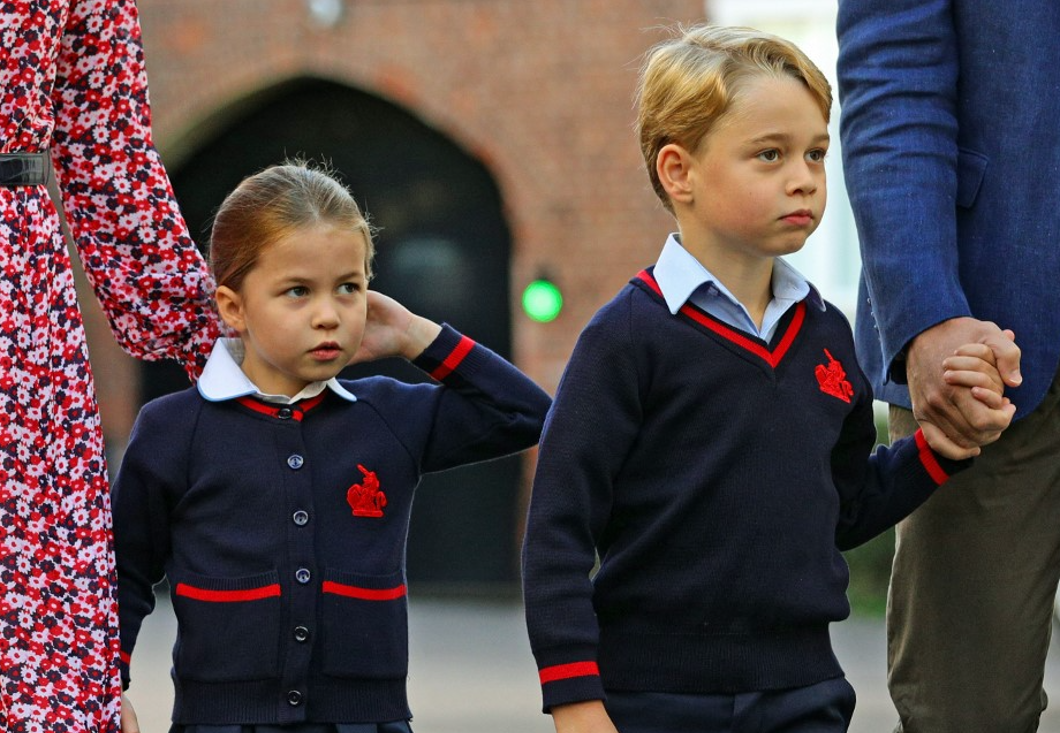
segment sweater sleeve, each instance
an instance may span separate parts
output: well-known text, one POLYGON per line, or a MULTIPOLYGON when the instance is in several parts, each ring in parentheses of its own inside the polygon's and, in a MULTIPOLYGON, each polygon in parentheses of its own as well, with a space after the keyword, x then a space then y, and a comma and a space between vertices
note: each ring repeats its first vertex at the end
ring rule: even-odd
POLYGON ((112 491, 112 504, 118 584, 121 673, 123 687, 128 688, 130 681, 129 664, 142 623, 155 607, 154 586, 163 579, 166 559, 169 555, 170 509, 187 475, 188 456, 186 435, 190 438, 190 429, 182 430, 182 422, 169 414, 163 415, 158 402, 145 405, 136 422, 112 491))
POLYGON ((441 383, 440 397, 435 401, 432 428, 423 461, 424 471, 437 471, 465 464, 496 458, 532 447, 538 442, 551 399, 540 387, 508 361, 447 325, 443 325, 442 332, 415 361, 415 365, 441 383))
POLYGON ((840 550, 850 549, 868 541, 908 516, 954 474, 969 467, 973 460, 954 461, 939 455, 930 448, 919 428, 913 436, 896 441, 891 446, 880 446, 873 452, 876 437, 871 390, 862 374, 865 385, 861 397, 845 421, 841 435, 832 452, 832 472, 835 485, 840 497, 840 515, 836 533, 836 543, 840 550))
POLYGON ((581 335, 562 379, 542 437, 523 550, 523 579, 526 618, 531 646, 538 666, 545 712, 560 704, 605 698, 597 663, 598 625, 593 605, 593 587, 590 577, 596 561, 596 551, 610 514, 614 482, 641 426, 641 399, 627 312, 619 316, 620 308, 612 308, 607 318, 598 314, 581 335))

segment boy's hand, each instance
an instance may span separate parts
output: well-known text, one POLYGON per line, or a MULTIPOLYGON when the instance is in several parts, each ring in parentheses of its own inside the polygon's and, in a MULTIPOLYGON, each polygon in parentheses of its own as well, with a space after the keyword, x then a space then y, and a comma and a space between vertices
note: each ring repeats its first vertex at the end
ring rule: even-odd
POLYGON ((140 733, 137 717, 133 707, 127 696, 123 693, 121 699, 121 710, 120 717, 121 733, 140 733))
POLYGON ((943 378, 943 361, 964 344, 981 344, 990 348, 1004 383, 1008 386, 1018 386, 1021 381, 1019 373, 1020 352, 1011 331, 1004 331, 995 324, 968 317, 960 317, 945 321, 921 333, 909 345, 906 358, 906 373, 914 415, 933 447, 948 446, 951 450, 938 450, 941 454, 951 458, 966 457, 977 454, 979 446, 996 440, 1010 419, 993 411, 974 397, 970 391, 949 385, 943 378))
POLYGON ((607 714, 602 701, 598 700, 592 700, 583 702, 567 704, 554 707, 551 712, 557 733, 618 733, 617 729, 612 722, 607 714))
MULTIPOLYGON (((1003 393, 1006 385, 997 368, 997 355, 990 346, 982 343, 969 343, 958 348, 953 355, 943 360, 943 382, 952 387, 969 389, 972 396, 988 410, 988 420, 1001 431, 1010 424, 1016 408, 1003 393)), ((926 440, 935 451, 948 458, 960 459, 978 455, 979 447, 966 448, 958 445, 940 429, 929 423, 922 423, 921 427, 926 440)), ((1014 334, 1007 330, 1003 333, 1010 341, 1014 341, 1014 334)))
POLYGON ((375 291, 367 291, 367 315, 365 329, 360 347, 350 362, 352 364, 398 356, 411 360, 419 356, 441 331, 441 327, 428 319, 415 315, 395 300, 375 291))

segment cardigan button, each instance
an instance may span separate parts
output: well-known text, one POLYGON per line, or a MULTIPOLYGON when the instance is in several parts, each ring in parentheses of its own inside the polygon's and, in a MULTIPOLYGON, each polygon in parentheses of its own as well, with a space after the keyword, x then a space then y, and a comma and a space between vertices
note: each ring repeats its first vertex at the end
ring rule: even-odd
POLYGON ((304 459, 301 455, 293 454, 287 458, 287 464, 291 469, 296 470, 300 469, 304 464, 304 459))
POLYGON ((292 515, 292 519, 294 523, 298 526, 305 526, 309 520, 309 516, 307 512, 303 510, 298 510, 292 515))
POLYGON ((284 407, 279 409, 276 415, 279 419, 286 420, 291 418, 294 412, 288 407, 284 407))
POLYGON ((298 626, 293 630, 293 635, 296 642, 303 643, 307 642, 310 637, 310 632, 308 628, 304 626, 298 626))
POLYGON ((297 582, 304 585, 309 583, 311 579, 311 573, 309 569, 305 568, 300 568, 296 570, 295 575, 297 582))
POLYGON ((303 696, 301 692, 297 690, 292 690, 287 693, 287 701, 289 705, 297 707, 301 704, 303 700, 303 696))

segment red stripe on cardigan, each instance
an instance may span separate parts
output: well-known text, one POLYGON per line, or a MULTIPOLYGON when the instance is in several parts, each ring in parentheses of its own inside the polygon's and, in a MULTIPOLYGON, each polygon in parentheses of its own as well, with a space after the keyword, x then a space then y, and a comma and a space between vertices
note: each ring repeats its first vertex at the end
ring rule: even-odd
POLYGON ((443 379, 456 369, 471 351, 475 345, 475 341, 466 336, 462 336, 460 341, 453 350, 439 366, 431 372, 430 376, 439 381, 443 379))
MULTIPOLYGON (((747 338, 735 330, 707 315, 687 303, 680 309, 679 313, 691 319, 740 347, 761 358, 774 368, 779 364, 796 337, 804 322, 806 309, 805 302, 799 302, 792 320, 777 347, 771 352, 761 345, 747 338)), ((654 278, 644 269, 638 274, 639 278, 647 284, 662 297, 662 292, 654 278)))
POLYGON ((949 479, 949 475, 945 471, 938 462, 936 457, 923 434, 922 429, 918 428, 915 434, 915 439, 919 452, 919 457, 922 464, 929 475, 937 485, 941 485, 949 479))
POLYGON ((592 661, 585 661, 558 665, 544 668, 539 671, 540 682, 543 685, 550 682, 578 677, 599 676, 599 671, 597 663, 592 661))
POLYGON ((407 586, 403 584, 397 587, 388 589, 372 589, 342 584, 332 581, 324 581, 322 592, 363 600, 376 601, 385 601, 398 599, 407 595, 407 586))
POLYGON ((271 597, 279 597, 281 593, 281 586, 276 584, 245 590, 230 590, 224 591, 203 589, 183 583, 178 583, 175 590, 176 595, 208 602, 234 602, 253 601, 271 597))

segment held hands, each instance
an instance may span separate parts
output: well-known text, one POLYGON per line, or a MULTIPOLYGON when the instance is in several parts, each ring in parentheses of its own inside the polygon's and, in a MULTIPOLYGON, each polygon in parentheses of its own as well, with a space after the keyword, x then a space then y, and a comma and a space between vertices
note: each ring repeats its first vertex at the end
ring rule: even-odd
POLYGON ((1005 386, 1018 386, 1022 381, 1019 372, 1020 351, 1014 342, 1014 334, 1007 330, 1003 331, 994 324, 970 318, 956 318, 939 324, 921 334, 911 343, 907 358, 907 374, 914 416, 920 424, 925 438, 934 450, 947 458, 961 459, 978 455, 981 446, 995 441, 1010 423, 1016 409, 1003 394, 1005 386))
POLYGON ((411 360, 420 355, 441 332, 441 327, 428 319, 415 315, 395 300, 376 291, 367 291, 367 317, 363 338, 358 350, 349 363, 354 364, 389 357, 399 356, 411 360))
POLYGON ((608 716, 601 700, 588 701, 561 705, 552 708, 551 712, 557 733, 618 733, 617 729, 608 716))

